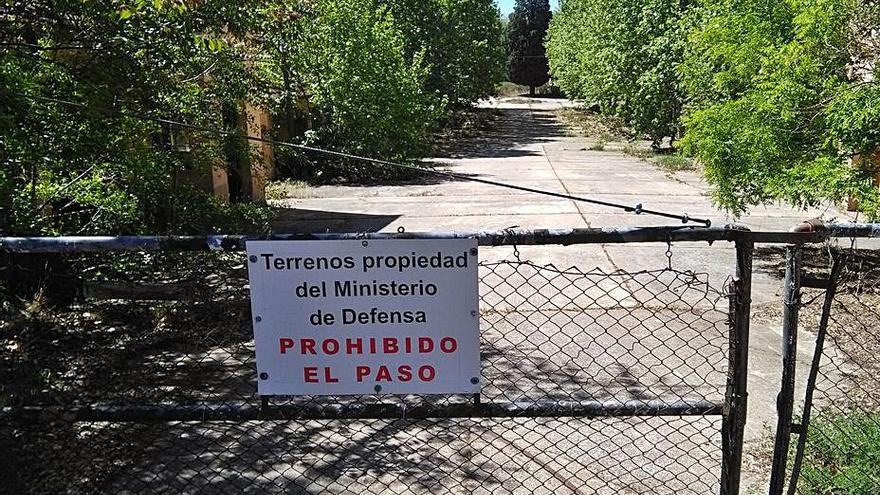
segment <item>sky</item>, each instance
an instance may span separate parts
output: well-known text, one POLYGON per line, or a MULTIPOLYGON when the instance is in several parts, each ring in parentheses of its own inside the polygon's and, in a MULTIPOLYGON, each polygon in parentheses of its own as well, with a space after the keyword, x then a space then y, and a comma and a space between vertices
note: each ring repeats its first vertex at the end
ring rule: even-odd
MULTIPOLYGON (((515 0, 497 0, 500 9, 503 16, 509 15, 513 10, 515 0)), ((558 0, 550 0, 550 5, 552 10, 556 10, 558 7, 558 0)))

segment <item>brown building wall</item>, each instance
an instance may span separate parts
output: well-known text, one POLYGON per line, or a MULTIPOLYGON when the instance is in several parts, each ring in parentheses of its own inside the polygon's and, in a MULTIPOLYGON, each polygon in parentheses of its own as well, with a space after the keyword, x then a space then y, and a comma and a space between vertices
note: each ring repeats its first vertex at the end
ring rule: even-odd
MULTIPOLYGON (((270 143, 249 140, 249 159, 247 164, 243 166, 244 170, 240 170, 243 181, 244 195, 254 201, 265 201, 265 191, 267 183, 275 176, 273 148, 270 143)), ((253 136, 270 139, 271 119, 269 113, 264 109, 246 102, 243 106, 241 128, 249 136, 253 136)))

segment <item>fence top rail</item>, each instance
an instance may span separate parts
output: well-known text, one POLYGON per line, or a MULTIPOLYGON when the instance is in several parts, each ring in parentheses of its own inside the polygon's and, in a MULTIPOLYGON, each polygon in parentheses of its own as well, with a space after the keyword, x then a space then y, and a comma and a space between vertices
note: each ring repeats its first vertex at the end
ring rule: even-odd
POLYGON ((844 223, 828 224, 818 232, 753 231, 737 224, 720 227, 669 226, 651 227, 556 229, 508 229, 492 231, 464 231, 349 233, 279 234, 266 236, 230 235, 183 236, 71 236, 49 237, 0 237, 0 253, 76 253, 122 251, 242 251, 249 240, 369 240, 392 239, 449 239, 476 238, 480 246, 531 245, 560 245, 651 242, 686 242, 745 241, 759 243, 797 244, 820 243, 832 238, 880 238, 880 224, 844 223))

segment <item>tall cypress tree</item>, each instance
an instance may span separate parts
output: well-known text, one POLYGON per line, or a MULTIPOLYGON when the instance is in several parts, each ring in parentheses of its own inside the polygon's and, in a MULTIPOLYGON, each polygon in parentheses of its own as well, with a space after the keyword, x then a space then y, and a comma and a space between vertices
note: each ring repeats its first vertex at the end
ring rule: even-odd
POLYGON ((508 44, 507 51, 509 80, 515 83, 530 86, 530 95, 534 96, 536 87, 546 84, 549 80, 549 68, 544 45, 544 41, 551 18, 549 0, 517 0, 513 12, 510 16, 508 27, 508 44))

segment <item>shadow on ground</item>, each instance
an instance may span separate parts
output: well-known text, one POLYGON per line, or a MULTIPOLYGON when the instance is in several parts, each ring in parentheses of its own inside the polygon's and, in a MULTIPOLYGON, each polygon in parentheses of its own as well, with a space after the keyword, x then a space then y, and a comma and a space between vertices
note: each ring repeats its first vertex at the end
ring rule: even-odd
POLYGON ((378 232, 398 219, 401 215, 377 215, 291 208, 279 208, 272 223, 274 233, 295 234, 357 232, 378 232))
MULTIPOLYGON (((566 134, 565 127, 558 122, 553 110, 522 108, 484 109, 471 110, 482 115, 475 120, 486 121, 475 128, 451 130, 438 137, 434 147, 434 156, 414 164, 425 170, 397 170, 401 174, 388 179, 384 169, 394 167, 390 165, 359 163, 351 164, 368 172, 376 168, 377 174, 360 173, 357 181, 334 179, 316 185, 342 186, 356 188, 361 187, 365 188, 381 186, 415 186, 434 185, 465 180, 469 177, 479 177, 483 174, 465 173, 446 168, 443 159, 511 158, 542 155, 539 150, 527 149, 530 145, 550 142, 566 134), (446 176, 432 172, 453 172, 461 177, 446 176), (491 114, 490 118, 482 114, 491 114)), ((278 221, 281 230, 287 231, 289 221, 294 220, 291 212, 282 212, 278 221)), ((367 228, 357 231, 371 231, 367 228)), ((336 221, 336 217, 332 216, 331 220, 336 221)), ((336 231, 330 226, 330 232, 336 231)))
POLYGON ((453 140, 439 144, 437 148, 439 158, 503 158, 541 155, 540 151, 525 149, 528 145, 544 143, 565 135, 564 127, 558 122, 552 110, 521 108, 506 108, 500 111, 491 129, 483 130, 465 140, 453 140))

